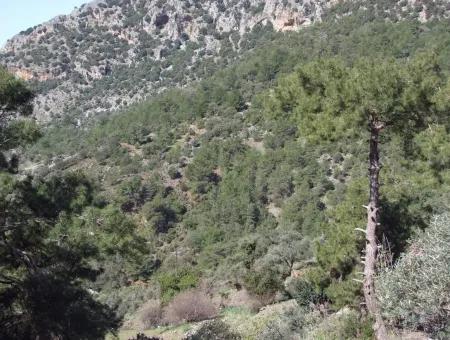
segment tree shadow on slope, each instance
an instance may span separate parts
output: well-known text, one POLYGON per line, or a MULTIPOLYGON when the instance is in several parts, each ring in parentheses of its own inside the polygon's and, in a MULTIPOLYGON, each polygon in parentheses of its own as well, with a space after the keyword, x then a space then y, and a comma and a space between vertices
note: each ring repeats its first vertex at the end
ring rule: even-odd
POLYGON ((426 222, 431 215, 432 211, 431 207, 421 207, 415 211, 411 207, 417 204, 412 197, 403 197, 395 202, 391 202, 385 199, 382 199, 381 204, 381 226, 378 237, 381 242, 385 243, 386 239, 388 243, 390 252, 395 260, 401 253, 405 251, 409 240, 416 230, 426 228, 427 224, 426 222))

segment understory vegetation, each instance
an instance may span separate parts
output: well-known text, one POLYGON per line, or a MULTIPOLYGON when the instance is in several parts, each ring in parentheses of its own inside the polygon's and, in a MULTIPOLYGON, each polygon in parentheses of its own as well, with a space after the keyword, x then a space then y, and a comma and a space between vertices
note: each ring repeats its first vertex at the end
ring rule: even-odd
POLYGON ((381 272, 378 284, 380 292, 380 300, 382 304, 386 319, 396 324, 415 329, 423 329, 430 333, 436 333, 444 338, 449 333, 448 316, 448 309, 450 296, 449 255, 446 250, 450 244, 450 215, 446 213, 435 217, 428 228, 415 237, 409 246, 407 252, 403 254, 391 270, 387 269, 381 272))
MULTIPOLYGON (((450 189, 450 82, 450 31, 448 23, 439 20, 426 23, 410 20, 394 23, 368 16, 363 12, 337 20, 328 20, 295 33, 266 32, 240 60, 185 89, 171 88, 141 103, 91 121, 88 125, 76 129, 70 119, 40 132, 31 123, 14 146, 24 161, 12 167, 13 153, 0 148, 0 195, 2 207, 0 217, 20 227, 14 236, 2 229, 2 243, 6 240, 34 258, 38 272, 27 271, 28 265, 11 259, 1 250, 1 269, 6 271, 15 284, 0 281, 0 291, 10 309, 0 310, 0 321, 18 318, 21 322, 54 324, 53 315, 44 313, 41 293, 54 285, 67 294, 48 296, 74 311, 74 333, 85 322, 83 313, 95 313, 99 325, 82 339, 95 339, 122 326, 137 329, 217 318, 204 324, 194 339, 205 339, 217 333, 217 339, 237 339, 242 336, 222 312, 239 306, 258 312, 262 306, 294 299, 296 304, 262 320, 247 339, 372 339, 371 319, 360 313, 362 299, 361 254, 365 243, 364 230, 368 192, 367 166, 368 142, 367 123, 357 115, 358 104, 363 96, 354 85, 367 77, 375 88, 391 90, 403 98, 391 106, 369 103, 418 119, 383 133, 381 141, 381 220, 378 288, 383 315, 394 331, 421 331, 441 339, 449 338, 450 257, 449 221, 450 189), (29 316, 44 315, 42 320, 19 318, 18 308, 29 316), (81 298, 75 307, 73 295, 81 298), (20 175, 31 169, 32 175, 20 175)), ((57 335, 66 325, 56 324, 50 335, 57 335)), ((30 334, 49 334, 30 326, 30 334)), ((6 339, 16 329, 5 329, 6 339)))

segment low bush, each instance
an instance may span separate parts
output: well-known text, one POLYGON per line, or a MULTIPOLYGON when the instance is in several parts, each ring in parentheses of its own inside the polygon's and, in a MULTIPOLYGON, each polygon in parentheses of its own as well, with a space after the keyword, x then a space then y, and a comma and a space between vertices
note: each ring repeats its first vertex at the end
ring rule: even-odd
POLYGON ((140 318, 142 329, 148 329, 157 326, 161 324, 163 315, 160 301, 156 300, 149 300, 141 309, 140 318))
POLYGON ((311 319, 311 315, 309 309, 296 306, 291 306, 288 308, 284 309, 278 317, 268 323, 257 338, 262 340, 283 339, 303 339, 306 333, 307 328, 313 320, 311 319))
POLYGON ((244 278, 244 284, 247 290, 253 294, 260 296, 267 294, 273 294, 278 291, 282 289, 282 281, 278 273, 271 268, 266 268, 259 270, 250 270, 244 278))
POLYGON ((178 166, 171 165, 168 170, 168 174, 171 179, 177 179, 181 177, 181 175, 177 167, 178 166))
POLYGON ((186 268, 187 269, 171 272, 166 272, 159 275, 157 279, 160 286, 161 294, 161 299, 164 304, 171 300, 175 295, 182 291, 186 290, 191 289, 197 286, 199 279, 198 274, 186 268))
POLYGON ((117 315, 122 318, 126 315, 130 315, 136 312, 141 307, 142 301, 147 301, 151 299, 154 299, 157 291, 157 287, 151 285, 147 287, 138 285, 130 285, 119 288, 115 287, 104 288, 98 296, 98 300, 103 303, 114 308, 117 315))
POLYGON ((165 321, 170 324, 178 324, 184 322, 190 322, 210 319, 217 315, 217 308, 206 294, 199 290, 190 290, 178 294, 165 309, 165 321))
POLYGON ((429 333, 437 333, 450 329, 450 214, 447 213, 434 218, 429 228, 419 235, 409 248, 408 252, 402 255, 394 267, 381 273, 377 281, 377 289, 383 312, 383 316, 394 324, 414 330, 424 330, 429 333))
POLYGON ((208 321, 201 325, 201 327, 191 334, 187 335, 184 340, 237 340, 242 338, 239 335, 231 331, 229 326, 224 322, 220 320, 211 320, 213 321, 208 321))
POLYGON ((289 296, 295 299, 300 306, 308 307, 309 306, 316 303, 320 300, 320 296, 315 290, 313 285, 307 281, 303 279, 299 278, 292 278, 287 280, 285 284, 285 289, 289 296))
POLYGON ((343 308, 338 312, 322 319, 319 323, 320 318, 315 318, 315 324, 312 324, 302 339, 309 340, 339 340, 343 339, 350 340, 372 340, 373 338, 372 321, 368 318, 363 317, 359 312, 348 308, 343 308))

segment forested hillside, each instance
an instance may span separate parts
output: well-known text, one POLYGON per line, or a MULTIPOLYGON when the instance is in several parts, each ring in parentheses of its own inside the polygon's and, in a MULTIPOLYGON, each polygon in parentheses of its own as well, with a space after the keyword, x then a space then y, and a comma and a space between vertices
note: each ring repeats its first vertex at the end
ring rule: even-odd
MULTIPOLYGON (((135 64, 126 59, 113 65, 110 73, 80 86, 93 96, 88 100, 77 90, 72 93, 67 84, 77 87, 69 72, 55 75, 54 89, 44 89, 51 81, 22 83, 2 70, 0 74, 1 141, 0 148, 1 293, 0 336, 5 339, 56 336, 63 338, 98 339, 119 329, 119 336, 126 339, 145 329, 150 335, 170 339, 379 339, 379 333, 363 287, 367 274, 366 227, 374 184, 369 188, 368 168, 372 167, 374 129, 379 136, 379 194, 375 222, 377 249, 375 280, 376 308, 390 338, 449 338, 450 272, 449 252, 450 164, 450 34, 447 1, 372 1, 318 2, 312 8, 324 8, 313 24, 291 31, 270 24, 241 24, 240 47, 228 50, 220 44, 212 55, 198 58, 192 67, 184 63, 188 44, 163 58, 150 58, 135 64), (28 118, 2 119, 19 111, 29 114, 33 96, 30 87, 40 99, 57 90, 69 97, 67 106, 55 104, 63 117, 41 127, 28 118), (108 108, 98 99, 130 89, 140 88, 143 94, 132 104, 108 108), (143 77, 170 60, 174 74, 158 78, 158 85, 143 77), (91 109, 105 111, 79 123, 75 122, 91 109)), ((105 1, 83 7, 78 13, 123 9, 136 1, 105 1)), ((11 50, 0 59, 7 67, 27 60, 11 50)), ((258 16, 253 1, 247 9, 239 1, 231 7, 247 13, 249 22, 258 16)), ((87 35, 80 33, 80 43, 94 49, 102 44, 85 40, 86 36, 102 39, 95 29, 87 35)), ((24 67, 45 72, 54 68, 33 62, 24 67)), ((307 10, 307 1, 279 5, 307 10)), ((98 51, 99 64, 109 62, 105 51, 98 51)), ((143 8, 153 8, 159 2, 143 1, 143 8)), ((50 40, 62 36, 55 30, 50 40)))

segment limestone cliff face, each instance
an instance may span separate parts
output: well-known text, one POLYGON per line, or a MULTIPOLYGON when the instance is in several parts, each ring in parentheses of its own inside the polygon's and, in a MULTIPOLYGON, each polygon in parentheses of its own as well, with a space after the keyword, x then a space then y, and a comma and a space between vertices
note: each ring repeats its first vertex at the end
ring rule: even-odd
POLYGON ((46 79, 66 77, 71 71, 77 70, 88 80, 102 77, 102 67, 108 63, 133 63, 140 47, 152 42, 152 58, 159 59, 163 57, 160 53, 165 41, 189 40, 197 43, 200 39, 220 33, 238 32, 241 36, 255 25, 271 23, 276 30, 295 30, 319 20, 324 8, 333 2, 322 0, 307 0, 303 1, 287 0, 249 0, 197 1, 169 0, 165 1, 149 0, 107 0, 90 2, 68 15, 59 16, 48 22, 21 33, 10 39, 2 50, 2 61, 14 72, 28 80, 35 78, 41 80, 44 73, 46 79), (117 52, 110 56, 106 55, 95 63, 84 63, 98 48, 97 44, 106 48, 110 47, 117 52), (119 51, 114 45, 119 46, 119 51))
POLYGON ((164 61, 181 49, 193 49, 190 64, 200 59, 217 55, 224 45, 230 43, 234 51, 239 50, 242 37, 256 25, 272 25, 274 29, 280 31, 295 30, 320 20, 323 10, 333 2, 322 0, 167 0, 99 0, 82 6, 68 15, 59 16, 48 22, 20 33, 8 41, 0 55, 0 62, 22 79, 43 82, 44 92, 36 99, 36 115, 42 120, 47 120, 64 110, 59 99, 64 92, 70 92, 69 104, 84 94, 92 84, 112 74, 145 60, 147 71, 153 75, 143 84, 138 84, 137 88, 120 95, 111 95, 108 99, 100 98, 96 107, 86 108, 89 112, 119 106, 124 102, 129 103, 140 98, 153 89, 159 87, 165 71, 170 70, 164 61))
MULTIPOLYGON (((85 117, 99 111, 114 109, 140 99, 167 86, 182 86, 202 76, 195 71, 200 63, 208 59, 226 59, 238 54, 244 48, 254 27, 271 28, 278 31, 293 31, 320 21, 325 11, 343 1, 336 0, 97 0, 82 6, 68 15, 59 16, 48 22, 29 29, 11 38, 0 52, 0 62, 19 77, 29 81, 38 82, 39 94, 36 99, 35 112, 39 120, 47 121, 68 111, 81 111, 85 117)), ((403 0, 389 3, 395 4, 383 11, 414 11, 420 20, 427 20, 434 15, 429 13, 429 6, 448 7, 448 1, 403 0)), ((349 0, 347 2, 379 6, 377 0, 349 0)), ((447 8, 440 15, 446 15, 447 8)))

